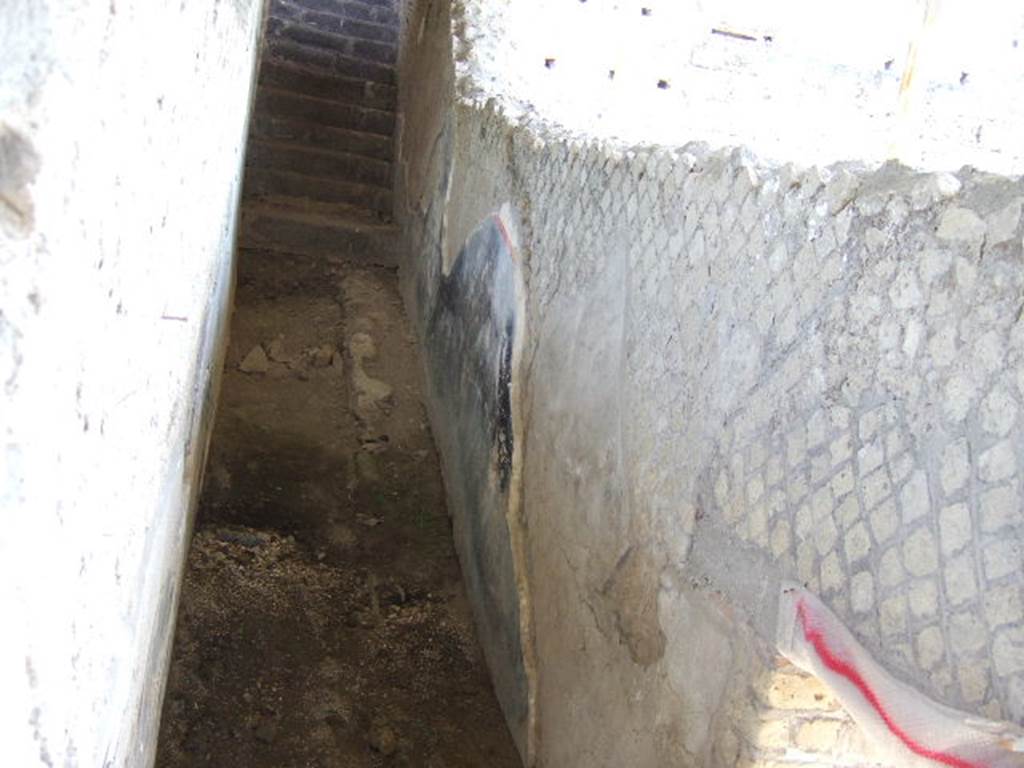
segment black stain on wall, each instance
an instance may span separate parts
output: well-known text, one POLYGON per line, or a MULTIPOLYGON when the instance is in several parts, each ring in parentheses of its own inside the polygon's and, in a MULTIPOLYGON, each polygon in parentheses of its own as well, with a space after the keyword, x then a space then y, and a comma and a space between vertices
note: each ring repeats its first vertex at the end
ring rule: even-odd
POLYGON ((430 338, 440 342, 449 365, 445 366, 444 375, 460 374, 460 380, 447 382, 445 389, 468 388, 466 393, 476 412, 469 415, 488 428, 491 443, 490 450, 502 493, 508 490, 514 447, 511 407, 512 363, 516 320, 514 270, 511 247, 499 218, 493 215, 471 236, 460 252, 450 274, 442 277, 436 308, 430 323, 430 338))
POLYGON ((512 466, 512 459, 514 448, 514 439, 512 425, 511 388, 514 333, 514 324, 512 320, 507 320, 499 358, 499 366, 497 380, 497 409, 493 426, 493 439, 496 455, 496 463, 501 490, 507 493, 512 466))
POLYGON ((516 335, 519 324, 517 304, 517 269, 510 240, 499 216, 489 216, 467 240, 448 275, 439 275, 428 313, 426 341, 433 394, 438 407, 439 434, 456 526, 455 534, 467 586, 501 704, 512 722, 526 721, 528 693, 520 635, 519 597, 509 532, 506 517, 515 447, 512 394, 516 335))

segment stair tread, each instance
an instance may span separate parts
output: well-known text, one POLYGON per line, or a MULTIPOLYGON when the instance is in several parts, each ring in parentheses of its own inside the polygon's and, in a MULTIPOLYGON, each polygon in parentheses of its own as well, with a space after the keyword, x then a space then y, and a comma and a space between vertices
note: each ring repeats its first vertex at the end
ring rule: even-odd
POLYGON ((396 82, 396 74, 394 66, 343 54, 281 38, 267 38, 267 51, 276 59, 301 65, 324 75, 339 74, 362 79, 371 82, 394 86, 396 82))
POLYGON ((274 196, 245 201, 243 210, 246 215, 253 214, 324 226, 332 226, 342 229, 355 229, 372 233, 391 234, 398 230, 393 222, 382 220, 379 214, 371 209, 351 204, 317 202, 302 198, 283 196, 274 196))
POLYGON ((368 108, 394 113, 397 108, 397 90, 395 86, 350 76, 342 73, 319 70, 300 63, 268 56, 260 67, 259 88, 272 88, 331 102, 368 108))
POLYGON ((389 137, 393 135, 396 117, 394 112, 350 104, 340 103, 270 87, 259 88, 257 95, 255 111, 257 115, 262 114, 279 117, 297 116, 308 122, 327 127, 336 127, 366 133, 389 137))
POLYGON ((344 30, 328 31, 311 24, 299 22, 271 19, 274 23, 268 27, 268 36, 279 39, 288 40, 298 44, 311 47, 338 55, 351 57, 382 65, 393 66, 397 58, 397 47, 395 43, 379 41, 356 36, 344 30))
POLYGON ((270 17, 294 24, 299 24, 358 39, 395 45, 398 41, 398 22, 389 16, 386 21, 380 21, 380 14, 372 11, 360 13, 350 6, 341 8, 325 9, 306 7, 288 3, 283 0, 276 0, 270 6, 270 17))
POLYGON ((316 181, 339 181, 359 184, 387 191, 391 191, 391 162, 358 154, 270 139, 252 138, 246 159, 246 167, 276 171, 284 171, 316 181))
POLYGON ((257 138, 289 141, 312 147, 322 147, 330 150, 337 149, 351 154, 390 162, 393 154, 392 137, 349 129, 321 125, 314 122, 281 116, 268 116, 257 116, 253 121, 250 135, 257 138))
POLYGON ((275 197, 257 202, 247 202, 243 208, 239 240, 240 247, 275 252, 303 253, 331 259, 353 260, 384 266, 397 266, 397 247, 400 237, 400 230, 395 224, 383 220, 372 211, 353 206, 334 205, 329 211, 297 198, 275 197))
POLYGON ((276 121, 282 121, 290 123, 300 127, 315 128, 331 128, 334 132, 350 134, 375 140, 389 139, 390 136, 368 131, 364 131, 354 128, 345 128, 338 126, 325 126, 324 124, 299 116, 295 116, 287 114, 280 115, 268 115, 267 117, 276 121))
POLYGON ((315 185, 325 183, 331 185, 363 188, 378 194, 391 192, 391 185, 353 179, 326 174, 316 175, 286 168, 264 165, 249 165, 248 169, 256 172, 276 174, 287 174, 292 178, 298 180, 306 179, 311 182, 311 199, 316 200, 315 185))
POLYGON ((339 102, 334 100, 321 97, 280 87, 267 85, 259 87, 259 94, 269 93, 273 95, 280 95, 313 101, 335 106, 341 106, 369 112, 377 113, 381 116, 395 117, 396 111, 392 109, 383 109, 358 103, 347 102, 339 102))
POLYGON ((258 166, 250 166, 248 170, 251 173, 272 174, 286 176, 295 179, 308 179, 334 186, 341 187, 363 188, 373 193, 391 192, 390 186, 382 187, 357 181, 353 181, 332 176, 313 176, 296 171, 258 166))
POLYGON ((286 172, 258 171, 250 170, 246 177, 244 196, 245 202, 271 198, 292 197, 314 204, 323 204, 329 206, 349 206, 368 209, 379 213, 382 218, 390 219, 392 215, 393 201, 392 191, 344 182, 320 182, 315 185, 310 184, 309 179, 290 175, 286 172))
POLYGON ((300 152, 315 155, 320 155, 340 159, 348 159, 384 167, 390 168, 391 161, 341 149, 328 149, 308 144, 279 139, 254 136, 249 141, 274 149, 300 152))
POLYGON ((350 10, 363 9, 370 17, 377 18, 383 15, 386 19, 397 17, 393 3, 365 2, 361 0, 302 0, 301 7, 305 10, 313 10, 323 12, 340 13, 350 10))

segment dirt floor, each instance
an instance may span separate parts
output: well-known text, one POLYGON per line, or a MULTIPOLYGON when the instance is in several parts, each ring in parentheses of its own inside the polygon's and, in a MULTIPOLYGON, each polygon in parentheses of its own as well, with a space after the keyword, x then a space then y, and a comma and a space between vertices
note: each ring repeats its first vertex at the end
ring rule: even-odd
POLYGON ((328 768, 350 766, 515 767, 521 766, 491 689, 462 590, 437 459, 422 403, 420 362, 402 312, 393 270, 316 265, 309 259, 249 251, 242 254, 236 310, 210 459, 183 590, 157 761, 157 768, 328 768))

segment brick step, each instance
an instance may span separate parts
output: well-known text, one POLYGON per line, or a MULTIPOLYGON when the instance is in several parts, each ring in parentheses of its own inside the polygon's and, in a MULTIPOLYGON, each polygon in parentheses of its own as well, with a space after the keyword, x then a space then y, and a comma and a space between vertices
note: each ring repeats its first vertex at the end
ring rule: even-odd
POLYGON ((247 150, 246 167, 292 172, 314 177, 331 179, 390 189, 391 185, 391 167, 389 162, 346 153, 324 151, 288 143, 256 139, 250 141, 247 150))
POLYGON ((322 126, 339 128, 390 137, 393 135, 395 123, 394 113, 300 95, 272 88, 262 88, 257 91, 255 114, 300 120, 322 126))
POLYGON ((271 14, 284 18, 301 19, 303 13, 322 13, 340 18, 377 24, 398 29, 400 22, 399 16, 394 8, 387 6, 376 6, 352 0, 346 2, 342 0, 275 0, 271 7, 271 14))
POLYGON ((292 0, 301 1, 304 6, 318 10, 364 21, 370 21, 382 24, 398 27, 400 22, 396 3, 388 0, 292 0))
POLYGON ((390 189, 337 179, 305 175, 301 173, 255 166, 247 168, 242 198, 247 201, 279 197, 284 197, 316 203, 339 204, 360 207, 388 217, 392 215, 393 208, 392 193, 390 189))
POLYGON ((313 123, 287 118, 279 118, 267 115, 255 115, 250 128, 250 137, 286 142, 305 146, 309 148, 357 155, 379 160, 390 161, 392 157, 393 146, 392 137, 328 127, 313 123))
POLYGON ((301 44, 289 39, 277 38, 265 38, 266 54, 277 60, 304 66, 323 75, 336 75, 393 86, 397 83, 394 67, 344 55, 318 47, 301 44))
POLYGON ((398 229, 393 225, 381 222, 372 212, 364 209, 340 207, 329 213, 309 207, 303 201, 285 198, 279 198, 244 205, 242 213, 239 234, 239 245, 244 248, 255 248, 320 256, 333 260, 350 261, 389 267, 397 266, 398 229))
POLYGON ((392 43, 384 43, 339 33, 325 31, 317 27, 301 22, 294 22, 272 17, 267 22, 265 36, 268 41, 279 39, 330 52, 334 54, 383 65, 393 65, 397 59, 397 46, 392 43))
POLYGON ((397 89, 392 86, 336 75, 315 73, 291 64, 266 58, 260 66, 259 87, 276 89, 330 101, 334 101, 391 112, 395 111, 397 103, 397 89))
POLYGON ((306 9, 332 13, 340 15, 349 15, 353 18, 385 24, 398 24, 398 15, 395 2, 391 0, 287 0, 289 4, 306 9))
POLYGON ((358 3, 320 3, 327 8, 310 8, 309 4, 294 0, 272 0, 269 9, 269 17, 287 22, 299 23, 325 31, 362 39, 394 45, 398 43, 398 16, 393 12, 358 3))

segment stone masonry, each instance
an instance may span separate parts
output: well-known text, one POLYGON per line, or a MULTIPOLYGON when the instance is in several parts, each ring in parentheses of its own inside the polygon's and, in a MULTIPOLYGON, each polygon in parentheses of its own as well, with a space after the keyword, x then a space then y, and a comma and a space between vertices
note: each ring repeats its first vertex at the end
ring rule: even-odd
POLYGON ((498 86, 472 77, 473 42, 500 31, 474 28, 471 2, 454 4, 450 19, 436 4, 422 3, 419 50, 409 54, 408 69, 447 68, 451 88, 440 98, 410 90, 401 111, 419 116, 403 138, 398 208, 407 236, 407 296, 421 320, 432 308, 447 261, 485 216, 507 204, 518 212, 529 331, 516 379, 523 456, 521 505, 509 518, 523 528, 527 553, 517 565, 532 597, 527 634, 534 646, 528 665, 536 710, 528 755, 539 765, 874 765, 880 759, 818 683, 783 665, 774 652, 775 596, 782 579, 797 579, 823 598, 881 664, 930 698, 982 717, 1024 719, 1024 528, 1022 524, 1024 353, 1021 180, 972 171, 922 173, 892 163, 869 169, 853 163, 811 168, 763 163, 748 151, 693 143, 671 148, 620 146, 569 133, 535 114, 509 118, 498 86))
POLYGON ((243 247, 339 257, 355 257, 370 263, 393 264, 392 186, 392 150, 397 90, 395 69, 399 19, 393 0, 274 0, 270 2, 256 99, 248 147, 241 243, 243 247))

